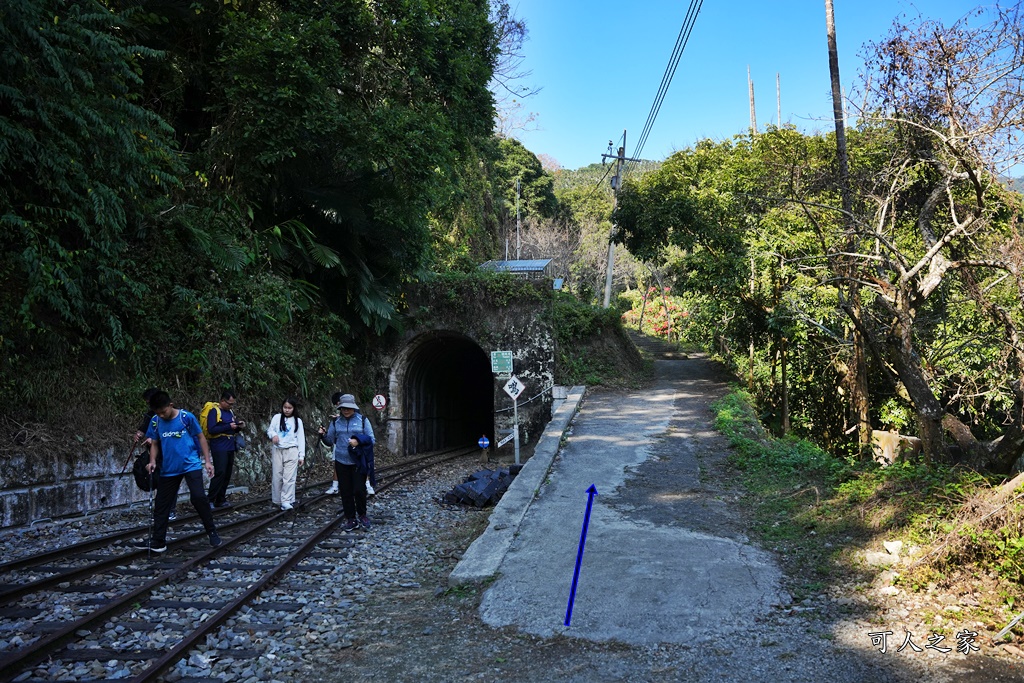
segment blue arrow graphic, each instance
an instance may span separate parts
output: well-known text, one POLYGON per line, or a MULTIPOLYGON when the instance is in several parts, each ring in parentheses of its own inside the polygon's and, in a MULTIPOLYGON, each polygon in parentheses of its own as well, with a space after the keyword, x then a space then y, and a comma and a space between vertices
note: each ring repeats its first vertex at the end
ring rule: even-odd
POLYGON ((574 573, 564 624, 566 626, 570 625, 574 602, 584 550, 593 500, 598 493, 596 487, 592 484, 587 490, 588 496, 588 500, 579 544, 574 573))

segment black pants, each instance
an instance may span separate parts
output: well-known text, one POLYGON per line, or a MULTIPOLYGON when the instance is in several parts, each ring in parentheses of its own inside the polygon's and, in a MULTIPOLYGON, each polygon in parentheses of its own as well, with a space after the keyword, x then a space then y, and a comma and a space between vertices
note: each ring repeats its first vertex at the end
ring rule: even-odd
POLYGON ((335 460, 334 464, 339 486, 339 491, 345 517, 349 519, 355 519, 357 515, 361 517, 366 515, 366 505, 367 499, 365 485, 367 475, 359 473, 357 466, 353 465, 344 465, 335 460))
POLYGON ((230 451, 212 452, 211 457, 214 467, 214 476, 210 481, 208 493, 209 502, 216 506, 222 506, 226 501, 226 494, 233 468, 236 451, 230 451))
POLYGON ((195 470, 182 474, 159 477, 154 506, 154 524, 151 545, 155 547, 165 546, 169 514, 174 509, 180 484, 184 478, 189 490, 191 503, 200 517, 207 532, 215 531, 215 525, 207 497, 204 492, 202 470, 195 470))

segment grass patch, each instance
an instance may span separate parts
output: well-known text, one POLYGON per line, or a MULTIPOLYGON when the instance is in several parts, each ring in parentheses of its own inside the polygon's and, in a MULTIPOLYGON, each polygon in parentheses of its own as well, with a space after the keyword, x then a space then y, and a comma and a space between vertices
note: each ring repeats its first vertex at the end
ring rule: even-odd
POLYGON ((775 549, 794 584, 791 588, 796 599, 821 592, 842 581, 871 581, 882 571, 864 565, 857 552, 864 550, 882 551, 882 541, 903 541, 905 559, 894 568, 893 584, 909 592, 940 589, 959 595, 993 596, 965 609, 972 617, 991 625, 1005 623, 1024 603, 1024 535, 1024 481, 994 488, 995 480, 967 469, 902 462, 883 468, 872 462, 839 458, 802 439, 773 437, 761 426, 747 392, 736 390, 715 404, 717 428, 728 437, 734 450, 729 463, 740 473, 753 519, 753 533, 768 547, 775 549))

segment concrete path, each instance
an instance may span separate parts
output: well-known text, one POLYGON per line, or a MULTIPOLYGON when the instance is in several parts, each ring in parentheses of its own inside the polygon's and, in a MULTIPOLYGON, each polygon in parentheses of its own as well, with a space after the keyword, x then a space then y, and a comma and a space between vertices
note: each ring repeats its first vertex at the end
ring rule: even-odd
POLYGON ((480 614, 490 626, 512 625, 541 637, 559 633, 595 640, 613 639, 632 644, 693 643, 734 628, 741 629, 789 598, 780 588, 780 572, 766 553, 747 542, 730 518, 724 504, 700 480, 701 457, 712 450, 722 458, 727 451, 720 436, 712 430, 709 403, 726 390, 716 365, 701 358, 690 361, 657 361, 658 380, 651 389, 629 393, 595 392, 585 400, 563 450, 522 520, 494 581, 483 597, 480 614), (589 486, 597 487, 570 626, 564 624, 589 486))

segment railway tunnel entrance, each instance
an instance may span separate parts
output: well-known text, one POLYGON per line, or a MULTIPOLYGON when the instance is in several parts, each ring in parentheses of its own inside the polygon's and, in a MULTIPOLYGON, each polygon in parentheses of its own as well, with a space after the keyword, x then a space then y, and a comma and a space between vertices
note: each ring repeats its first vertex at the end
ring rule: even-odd
POLYGON ((390 388, 394 405, 400 406, 400 424, 396 426, 401 435, 402 450, 408 455, 474 443, 484 434, 493 439, 494 419, 494 392, 489 357, 477 343, 463 334, 452 331, 431 331, 418 336, 405 349, 400 360, 393 367, 390 388))

